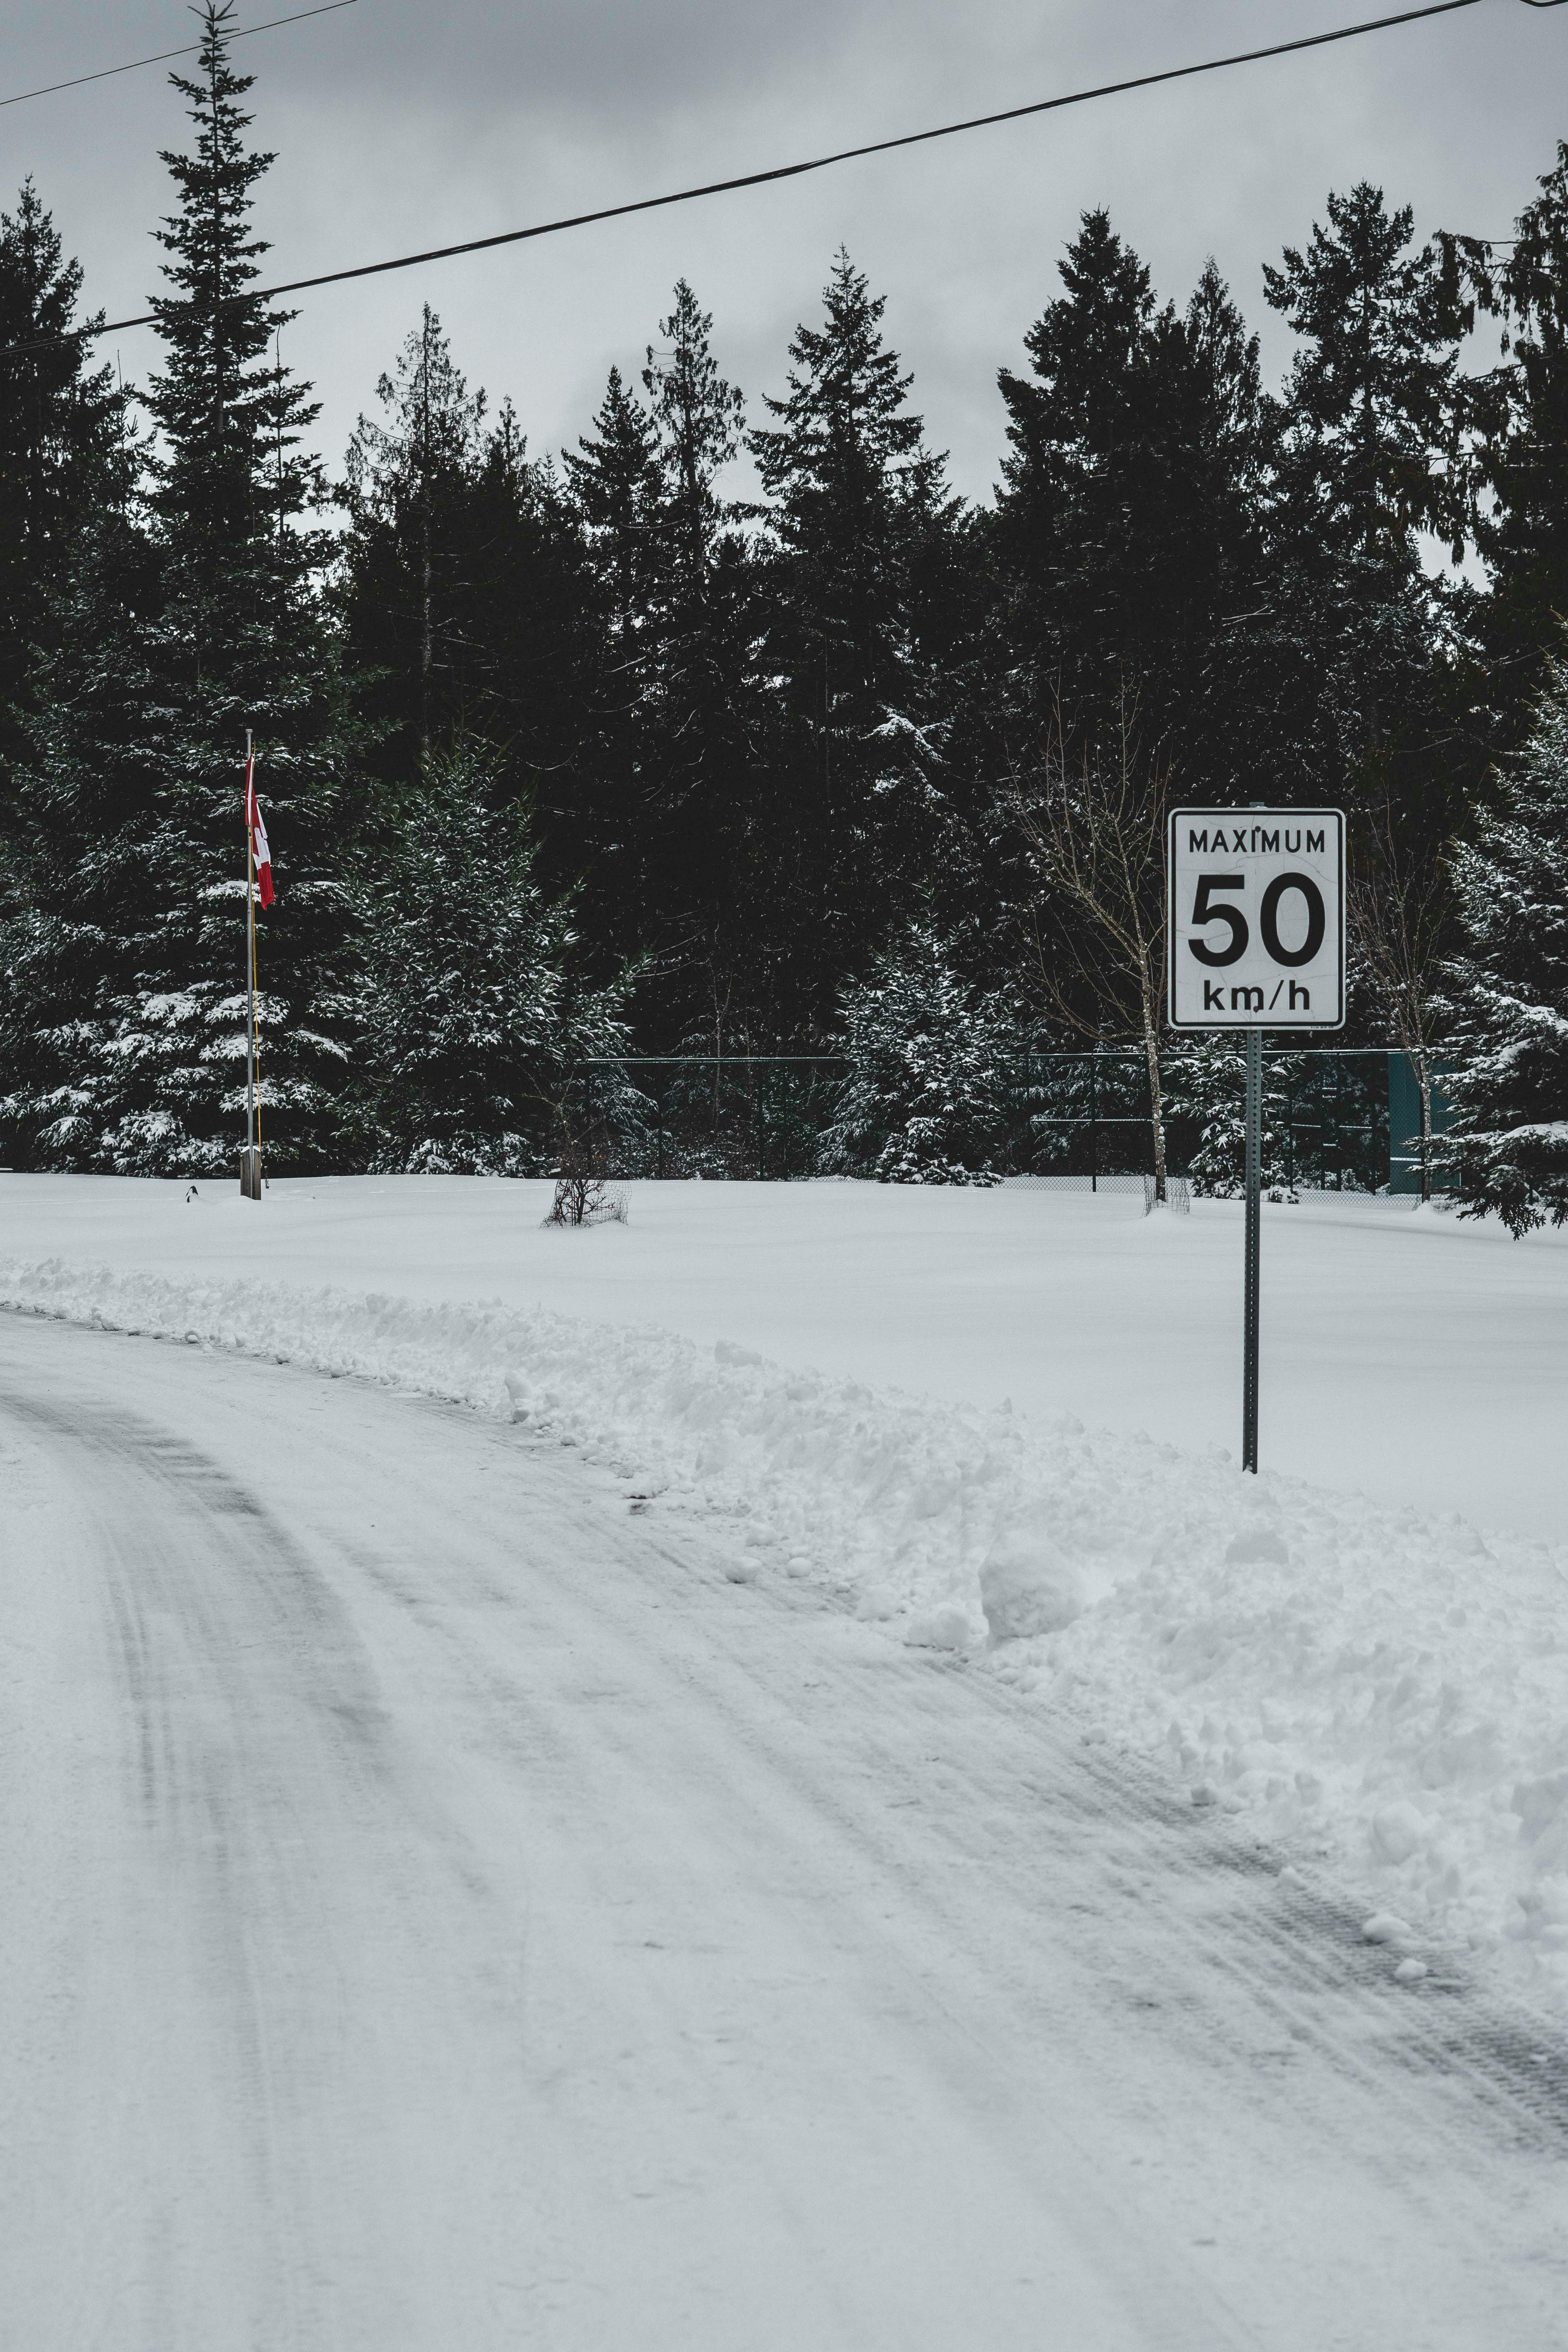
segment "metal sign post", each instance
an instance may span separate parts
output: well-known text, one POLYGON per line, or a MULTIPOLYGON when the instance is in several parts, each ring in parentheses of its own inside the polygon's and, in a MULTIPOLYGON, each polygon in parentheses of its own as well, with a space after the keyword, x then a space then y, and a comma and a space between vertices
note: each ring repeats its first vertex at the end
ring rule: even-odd
POLYGON ((1245 1268, 1242 1468, 1255 1474, 1258 1468, 1258 1368, 1262 1129, 1262 1034, 1255 1027, 1247 1034, 1245 1125, 1246 1129, 1246 1262, 1245 1268))
POLYGON ((1244 1276, 1242 1467, 1258 1470, 1259 1307, 1265 1030, 1337 1029, 1344 1024, 1344 818, 1342 811, 1253 808, 1243 810, 1173 809, 1169 817, 1167 882, 1168 1018, 1175 1030, 1241 1030, 1246 1037, 1246 1260, 1244 1276))

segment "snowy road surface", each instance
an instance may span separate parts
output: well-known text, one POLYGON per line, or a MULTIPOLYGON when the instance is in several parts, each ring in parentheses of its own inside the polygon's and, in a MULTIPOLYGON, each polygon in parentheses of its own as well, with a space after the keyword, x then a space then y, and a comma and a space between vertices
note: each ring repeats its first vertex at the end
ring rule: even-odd
POLYGON ((420 1400, 148 1340, 0 1317, 0 2338, 16 2352, 1216 2352, 1526 2351, 1568 2344, 1568 2085, 1560 2035, 1437 1978, 1405 1988, 1343 1918, 1280 1885, 1234 1832, 960 1662, 906 1650, 782 1579, 728 1582, 717 1542, 536 1436, 420 1400))

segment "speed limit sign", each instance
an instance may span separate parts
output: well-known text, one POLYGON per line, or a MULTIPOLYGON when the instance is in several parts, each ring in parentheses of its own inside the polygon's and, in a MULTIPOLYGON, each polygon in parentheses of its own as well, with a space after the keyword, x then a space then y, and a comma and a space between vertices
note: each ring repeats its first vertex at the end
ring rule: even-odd
POLYGON ((1337 1029, 1344 1024, 1344 817, 1339 810, 1257 809, 1225 811, 1180 809, 1169 815, 1168 1000, 1170 1023, 1174 1029, 1337 1029))
POLYGON ((1345 1019, 1344 867, 1345 827, 1342 811, 1254 808, 1228 811, 1177 809, 1169 815, 1167 874, 1167 1014, 1177 1030, 1239 1030, 1245 1033, 1245 1254, 1243 1325, 1242 1467, 1258 1472, 1264 1032, 1341 1028, 1345 1019))

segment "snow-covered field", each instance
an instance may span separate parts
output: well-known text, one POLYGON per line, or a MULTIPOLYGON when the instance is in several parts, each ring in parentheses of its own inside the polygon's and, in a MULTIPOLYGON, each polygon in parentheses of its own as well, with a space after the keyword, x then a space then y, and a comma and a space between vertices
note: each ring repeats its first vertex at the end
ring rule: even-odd
POLYGON ((1265 1213, 1263 1478, 1236 1470, 1241 1216, 1226 1202, 1147 1220, 1127 1193, 910 1192, 855 1185, 632 1187, 629 1224, 571 1233, 540 1229, 548 1187, 449 1180, 347 1180, 277 1185, 256 1205, 232 1189, 0 1176, 0 1300, 15 1307, 364 1376, 521 1421, 614 1468, 661 1511, 696 1512, 722 1540, 733 1579, 794 1580, 902 1643, 999 1678, 1164 1766, 1199 1805, 1232 1810, 1304 1874, 1348 1890, 1409 1984, 1468 1951, 1534 1992, 1568 2000, 1568 1252, 1550 1235, 1521 1244, 1402 1202, 1321 1199, 1265 1213))

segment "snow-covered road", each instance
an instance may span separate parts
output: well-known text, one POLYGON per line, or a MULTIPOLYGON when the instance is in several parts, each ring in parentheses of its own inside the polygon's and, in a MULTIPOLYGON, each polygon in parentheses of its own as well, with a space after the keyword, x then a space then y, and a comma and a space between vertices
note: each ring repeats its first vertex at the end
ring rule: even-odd
POLYGON ((1278 1881, 1236 1831, 958 1659, 907 1650, 783 1577, 731 1583, 721 1542, 533 1434, 425 1401, 216 1353, 0 1316, 0 2339, 17 2352, 1221 2352, 1561 2347, 1568 2339, 1568 2075, 1560 2033, 1437 1980, 1403 1988, 1352 1922, 1278 1881))

